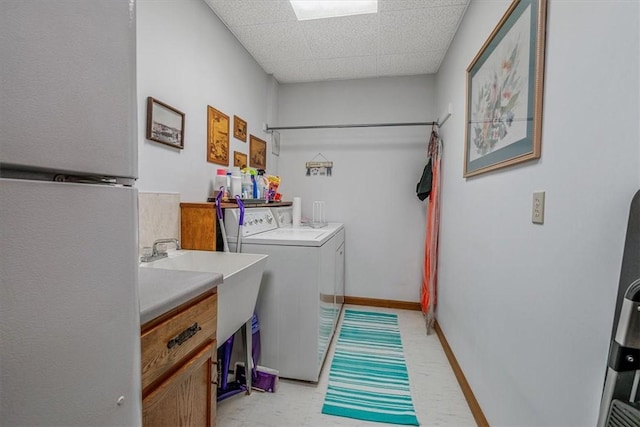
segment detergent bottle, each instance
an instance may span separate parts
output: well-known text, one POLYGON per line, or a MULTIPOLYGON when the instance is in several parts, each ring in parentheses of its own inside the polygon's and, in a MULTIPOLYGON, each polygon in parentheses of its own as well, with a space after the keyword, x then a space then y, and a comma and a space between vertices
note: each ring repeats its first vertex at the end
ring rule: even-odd
POLYGON ((265 177, 264 175, 265 171, 261 169, 260 168, 257 172, 257 176, 258 198, 261 199, 267 199, 266 190, 267 185, 265 183, 265 177))
POLYGON ((227 190, 227 180, 226 173, 227 173, 226 169, 217 169, 217 173, 214 182, 214 197, 221 191, 223 192, 223 198, 228 197, 227 190))
POLYGON ((242 175, 242 182, 241 186, 242 196, 240 196, 244 199, 251 199, 253 195, 253 189, 252 185, 251 176, 249 172, 243 172, 242 175))

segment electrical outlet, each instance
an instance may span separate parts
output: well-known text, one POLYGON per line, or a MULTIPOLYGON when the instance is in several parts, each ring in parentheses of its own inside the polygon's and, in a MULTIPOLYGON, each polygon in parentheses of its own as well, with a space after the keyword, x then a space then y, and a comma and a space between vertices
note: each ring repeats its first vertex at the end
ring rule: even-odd
POLYGON ((538 224, 543 224, 544 222, 545 195, 545 192, 533 192, 532 213, 532 222, 538 224))

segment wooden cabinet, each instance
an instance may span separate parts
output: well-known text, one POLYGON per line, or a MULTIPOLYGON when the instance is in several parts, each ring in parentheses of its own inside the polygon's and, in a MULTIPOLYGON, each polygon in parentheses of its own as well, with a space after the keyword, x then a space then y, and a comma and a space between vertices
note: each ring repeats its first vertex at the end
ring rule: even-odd
POLYGON ((217 375, 215 368, 215 342, 211 342, 198 353, 181 366, 177 371, 163 382, 143 399, 143 426, 155 427, 162 426, 172 427, 181 426, 215 426, 215 394, 216 388, 211 386, 217 375))
MULTIPOLYGON (((217 246, 221 245, 222 238, 219 232, 217 234, 217 216, 215 203, 211 202, 203 203, 185 203, 180 203, 181 217, 181 245, 182 249, 215 251, 217 246)), ((276 202, 276 203, 244 205, 247 209, 258 207, 267 207, 290 206, 292 202, 276 202)), ((237 208, 237 204, 226 202, 221 203, 222 209, 229 208, 237 208)))
POLYGON ((164 314, 142 326, 141 342, 142 350, 143 425, 152 427, 163 426, 171 427, 182 426, 215 426, 216 393, 217 387, 216 335, 217 315, 217 290, 214 289, 164 314))
POLYGON ((217 217, 215 203, 180 203, 181 219, 181 246, 183 249, 216 251, 216 225, 217 217))

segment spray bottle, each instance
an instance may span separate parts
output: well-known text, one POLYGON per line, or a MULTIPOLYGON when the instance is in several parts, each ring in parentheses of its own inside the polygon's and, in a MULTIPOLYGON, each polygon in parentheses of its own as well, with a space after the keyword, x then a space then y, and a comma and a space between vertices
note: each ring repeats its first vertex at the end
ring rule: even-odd
POLYGON ((251 172, 252 195, 253 199, 259 199, 258 192, 258 188, 256 178, 256 171, 252 169, 251 172))

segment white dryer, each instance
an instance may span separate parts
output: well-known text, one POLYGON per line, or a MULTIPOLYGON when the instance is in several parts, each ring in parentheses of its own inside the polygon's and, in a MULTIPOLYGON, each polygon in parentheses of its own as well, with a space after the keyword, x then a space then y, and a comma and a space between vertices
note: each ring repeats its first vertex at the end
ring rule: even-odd
MULTIPOLYGON (((245 210, 241 241, 241 251, 245 253, 265 254, 269 255, 263 276, 256 308, 261 333, 261 365, 278 370, 281 377, 308 381, 317 382, 332 337, 335 331, 344 299, 344 253, 345 231, 342 223, 330 223, 324 228, 295 227, 277 222, 274 214, 269 208, 250 208, 245 210)), ((231 250, 235 251, 239 209, 225 209, 225 226, 231 250)))

